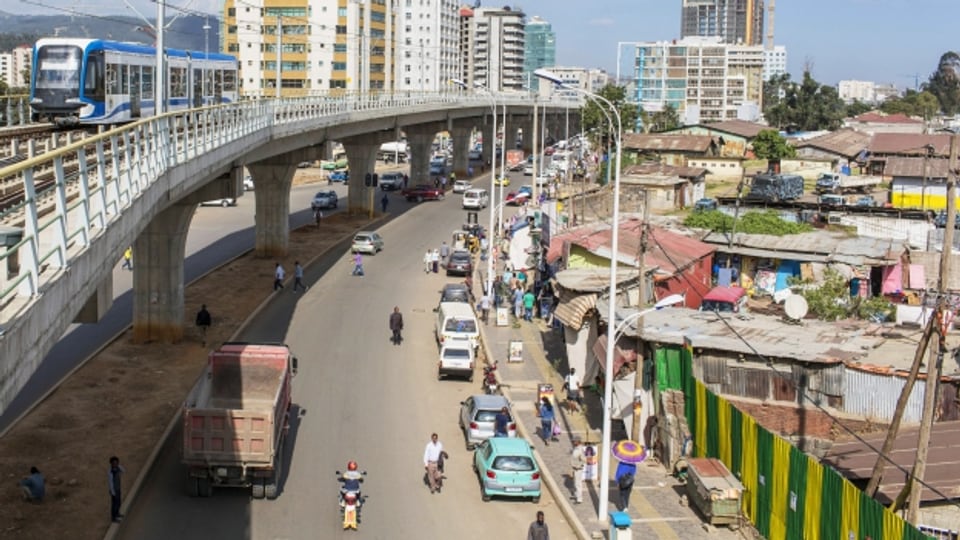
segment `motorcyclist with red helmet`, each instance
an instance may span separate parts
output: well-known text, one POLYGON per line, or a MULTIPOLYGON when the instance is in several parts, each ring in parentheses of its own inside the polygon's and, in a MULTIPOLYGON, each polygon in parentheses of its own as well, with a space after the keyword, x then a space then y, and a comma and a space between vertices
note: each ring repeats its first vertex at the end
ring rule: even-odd
POLYGON ((347 470, 341 475, 339 479, 342 485, 340 490, 341 496, 347 492, 354 492, 359 496, 361 484, 363 480, 363 473, 358 470, 357 462, 350 460, 347 465, 347 470))

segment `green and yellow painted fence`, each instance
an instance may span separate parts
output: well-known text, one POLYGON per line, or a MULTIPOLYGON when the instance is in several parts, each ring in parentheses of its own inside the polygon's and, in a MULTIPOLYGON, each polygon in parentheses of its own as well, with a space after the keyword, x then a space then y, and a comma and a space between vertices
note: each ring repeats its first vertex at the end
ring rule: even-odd
POLYGON ((773 540, 927 540, 927 536, 860 490, 833 469, 808 456, 784 439, 759 426, 753 418, 734 407, 725 399, 713 393, 692 375, 692 351, 685 347, 680 350, 687 420, 694 437, 693 452, 696 457, 713 457, 721 460, 746 488, 742 498, 742 512, 764 537, 773 540))

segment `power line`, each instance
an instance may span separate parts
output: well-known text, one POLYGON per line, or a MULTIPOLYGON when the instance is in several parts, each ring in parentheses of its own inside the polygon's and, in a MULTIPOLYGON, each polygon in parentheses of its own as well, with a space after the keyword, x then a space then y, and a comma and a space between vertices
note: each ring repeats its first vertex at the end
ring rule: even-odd
MULTIPOLYGON (((67 13, 73 16, 77 16, 117 23, 125 25, 137 26, 139 21, 121 19, 109 16, 95 15, 88 13, 79 11, 69 8, 58 7, 33 0, 20 0, 22 2, 44 8, 67 13)), ((193 32, 187 32, 175 30, 167 30, 165 31, 183 35, 188 35, 193 36, 193 32)))

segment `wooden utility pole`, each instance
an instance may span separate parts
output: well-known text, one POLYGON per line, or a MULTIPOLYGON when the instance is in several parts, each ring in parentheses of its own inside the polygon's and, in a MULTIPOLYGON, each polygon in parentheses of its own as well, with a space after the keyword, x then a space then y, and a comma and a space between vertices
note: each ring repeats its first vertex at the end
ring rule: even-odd
MULTIPOLYGON (((647 299, 647 285, 645 261, 645 256, 648 248, 649 214, 650 207, 648 197, 648 191, 644 189, 643 194, 644 203, 639 258, 639 306, 641 310, 646 309, 647 299)), ((644 347, 638 347, 635 371, 634 402, 643 390, 642 368, 644 347)), ((643 443, 641 431, 641 417, 639 408, 634 404, 632 427, 632 438, 639 444, 643 443)), ((639 316, 637 322, 638 334, 642 333, 644 316, 639 316)), ((611 322, 611 330, 615 325, 611 322)))
POLYGON ((916 526, 922 489, 921 482, 924 478, 930 437, 933 424, 946 335, 948 328, 952 323, 953 313, 946 313, 945 297, 948 287, 951 268, 950 264, 953 251, 953 241, 956 218, 956 175, 960 137, 955 132, 951 138, 947 180, 946 220, 939 272, 937 306, 935 314, 937 321, 938 339, 931 348, 928 364, 923 411, 917 445, 917 453, 908 500, 907 521, 916 526))

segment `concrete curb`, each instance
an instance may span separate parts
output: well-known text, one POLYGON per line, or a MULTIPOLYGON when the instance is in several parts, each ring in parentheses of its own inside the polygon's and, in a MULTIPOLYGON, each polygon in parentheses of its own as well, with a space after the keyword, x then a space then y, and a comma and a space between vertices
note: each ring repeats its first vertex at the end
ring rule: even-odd
MULTIPOLYGON (((539 451, 534 448, 533 453, 541 472, 541 478, 556 501, 561 512, 580 540, 591 540, 591 536, 575 513, 568 496, 558 484, 542 458, 539 451)), ((481 343, 486 354, 488 366, 492 357, 488 343, 485 328, 479 325, 481 343)), ((518 434, 530 442, 529 432, 522 420, 521 416, 515 414, 518 434)), ((501 386, 501 392, 512 405, 514 401, 508 387, 501 386)), ((501 381, 500 372, 494 372, 499 384, 501 381)))
MULTIPOLYGON (((133 504, 148 475, 167 440, 181 418, 179 409, 168 423, 162 435, 151 451, 121 506, 121 513, 125 513, 133 504)), ((229 339, 234 341, 270 303, 277 297, 278 291, 274 291, 255 309, 248 315, 229 339)), ((355 234, 360 228, 343 235, 327 248, 321 251, 308 261, 304 268, 309 267, 325 255, 337 245, 345 241, 355 234)), ((192 284, 235 261, 249 254, 254 249, 250 249, 213 268, 190 282, 192 284)), ((114 540, 120 531, 121 524, 111 523, 105 535, 103 540, 114 540)), ((378 228, 394 216, 388 215, 376 219, 366 224, 364 228, 378 228)), ((94 354, 83 361, 84 364, 109 345, 130 328, 128 327, 103 346, 94 354)), ((303 229, 316 226, 313 224, 307 224, 293 230, 303 229)), ((290 277, 284 283, 290 283, 294 278, 290 277)), ((69 375, 58 382, 59 386, 69 375)), ((18 421, 27 414, 26 413, 16 420, 18 421)), ((70 374, 81 367, 77 366, 70 374)))

